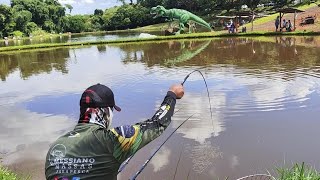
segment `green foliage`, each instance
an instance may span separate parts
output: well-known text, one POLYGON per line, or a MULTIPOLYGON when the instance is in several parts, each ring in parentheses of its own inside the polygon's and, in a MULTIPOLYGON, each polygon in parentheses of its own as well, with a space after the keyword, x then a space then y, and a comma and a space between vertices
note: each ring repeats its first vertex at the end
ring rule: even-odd
POLYGON ((103 10, 99 9, 95 9, 94 14, 96 16, 102 16, 103 14, 103 10))
POLYGON ((307 166, 303 163, 301 164, 293 164, 295 165, 291 168, 277 168, 278 178, 276 179, 281 180, 319 180, 320 178, 320 173, 316 171, 317 170, 309 166, 307 166))
POLYGON ((73 16, 67 16, 67 19, 66 17, 64 24, 65 22, 65 27, 64 27, 66 32, 79 33, 84 31, 86 27, 85 26, 85 20, 84 16, 80 15, 77 15, 73 16))
POLYGON ((42 35, 40 36, 48 35, 48 33, 47 32, 43 30, 38 28, 39 29, 35 29, 37 30, 31 32, 32 36, 39 36, 42 35))
POLYGON ((25 29, 25 33, 28 35, 29 35, 33 32, 39 29, 39 27, 33 22, 28 22, 26 25, 25 29))
POLYGON ((46 31, 51 33, 55 31, 56 27, 56 26, 52 21, 48 20, 49 21, 45 21, 43 27, 42 25, 42 29, 46 31))
POLYGON ((0 167, 0 179, 3 180, 18 180, 17 176, 13 173, 7 169, 1 166, 0 167))
POLYGON ((12 31, 14 32, 10 33, 11 36, 18 37, 23 37, 24 35, 24 33, 20 31, 12 31))
POLYGON ((8 30, 10 30, 10 24, 12 12, 9 6, 4 5, 0 5, 0 37, 7 36, 8 34, 8 30))
POLYGON ((69 8, 69 13, 71 13, 73 9, 73 8, 74 7, 69 4, 65 4, 65 6, 68 10, 69 8))
POLYGON ((140 5, 123 5, 121 7, 107 11, 105 13, 103 16, 103 21, 105 24, 105 29, 109 30, 120 29, 124 29, 133 28, 146 25, 151 24, 155 22, 149 14, 150 14, 149 9, 144 7, 140 5), (110 11, 113 13, 111 15, 110 11))
MULTIPOLYGON (((98 31, 105 30, 113 30, 130 29, 165 22, 166 18, 160 18, 154 19, 150 14, 150 8, 158 5, 162 5, 167 8, 178 8, 187 10, 197 15, 209 18, 213 14, 217 13, 225 15, 230 15, 234 12, 241 9, 241 5, 245 4, 252 10, 259 11, 263 11, 267 9, 274 11, 277 7, 281 7, 292 4, 293 0, 139 0, 135 1, 121 0, 117 0, 123 4, 118 7, 114 7, 104 10, 100 9, 96 9, 92 15, 66 15, 66 11, 72 12, 73 8, 70 4, 61 5, 58 0, 11 0, 11 7, 4 5, 0 5, 0 38, 7 36, 14 31, 20 31, 23 33, 28 34, 41 29, 51 33, 70 32, 98 31), (257 9, 257 5, 261 3, 269 3, 271 2, 275 2, 276 7, 260 8, 257 9)), ((301 5, 311 3, 312 0, 300 0, 301 5)), ((258 23, 258 21, 253 23, 258 23)))
POLYGON ((25 27, 27 23, 31 21, 32 17, 32 13, 31 12, 26 10, 23 10, 19 12, 14 12, 13 17, 14 21, 16 24, 16 30, 22 31, 25 32, 25 27))

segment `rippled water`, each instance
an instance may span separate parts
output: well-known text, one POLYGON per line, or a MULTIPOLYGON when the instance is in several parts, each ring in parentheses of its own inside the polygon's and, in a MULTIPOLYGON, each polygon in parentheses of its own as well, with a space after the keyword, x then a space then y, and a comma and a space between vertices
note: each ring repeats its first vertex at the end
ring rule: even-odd
POLYGON ((239 38, 210 39, 198 41, 172 41, 157 43, 91 46, 74 49, 65 48, 7 54, 0 54, 0 113, 2 117, 0 123, 0 155, 3 164, 20 173, 31 174, 34 179, 43 179, 45 154, 50 143, 74 126, 77 120, 79 109, 78 104, 81 93, 86 87, 99 82, 110 86, 114 91, 117 103, 124 111, 115 114, 114 126, 134 123, 150 118, 158 107, 171 83, 181 83, 186 75, 194 69, 201 69, 207 81, 213 109, 213 119, 210 118, 209 104, 204 83, 200 75, 196 73, 191 75, 185 85, 186 92, 184 98, 178 101, 172 123, 165 134, 138 152, 123 172, 119 175, 119 179, 126 179, 135 173, 154 150, 183 120, 194 114, 161 149, 139 177, 141 179, 223 179, 233 179, 256 173, 274 172, 276 166, 289 166, 293 163, 303 161, 319 169, 320 165, 320 143, 316 140, 320 135, 319 127, 320 83, 320 51, 318 47, 319 37, 271 37, 261 39, 239 38))

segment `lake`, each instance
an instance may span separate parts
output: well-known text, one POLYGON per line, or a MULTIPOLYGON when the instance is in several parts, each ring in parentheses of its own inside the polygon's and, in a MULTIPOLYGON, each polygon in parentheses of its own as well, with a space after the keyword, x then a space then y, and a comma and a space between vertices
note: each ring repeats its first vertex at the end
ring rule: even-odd
MULTIPOLYGON (((32 37, 19 39, 12 39, 8 40, 0 41, 0 47, 13 46, 32 45, 37 44, 58 43, 82 42, 95 41, 99 41, 114 40, 122 38, 137 38, 142 32, 135 32, 125 31, 121 32, 100 32, 89 34, 84 33, 82 34, 71 34, 67 36, 65 35, 55 35, 47 37, 35 37, 37 38, 32 37)), ((164 33, 160 31, 154 31, 152 32, 143 32, 149 34, 156 35, 164 35, 164 33)))
POLYGON ((85 46, 78 48, 62 48, 24 52, 0 54, 0 113, 2 117, 0 123, 0 162, 21 175, 30 175, 35 179, 44 179, 44 166, 45 156, 50 144, 60 136, 73 128, 77 122, 79 113, 79 99, 84 89, 96 83, 101 83, 113 88, 116 102, 123 110, 114 114, 113 126, 132 124, 151 118, 161 102, 171 84, 182 82, 185 76, 197 68, 203 73, 208 85, 213 114, 211 119, 209 101, 204 81, 199 73, 192 74, 185 84, 185 96, 177 102, 171 125, 162 136, 139 151, 117 179, 127 179, 136 172, 150 155, 165 139, 168 135, 186 119, 193 115, 169 140, 160 150, 137 179, 226 179, 233 179, 252 174, 269 172, 273 174, 276 167, 290 167, 294 163, 304 163, 320 169, 320 143, 316 140, 320 135, 319 127, 320 93, 320 37, 260 37, 256 39, 248 38, 231 38, 171 41, 166 42, 113 45, 85 46))

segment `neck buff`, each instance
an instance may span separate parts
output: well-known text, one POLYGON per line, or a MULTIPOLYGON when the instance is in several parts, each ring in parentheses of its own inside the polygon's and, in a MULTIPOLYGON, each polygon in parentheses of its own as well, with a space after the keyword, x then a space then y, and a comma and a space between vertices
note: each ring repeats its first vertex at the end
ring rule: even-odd
POLYGON ((78 123, 90 123, 97 124, 104 127, 105 128, 109 129, 111 126, 113 117, 113 113, 110 107, 106 107, 108 108, 86 108, 84 113, 82 109, 82 111, 78 123))

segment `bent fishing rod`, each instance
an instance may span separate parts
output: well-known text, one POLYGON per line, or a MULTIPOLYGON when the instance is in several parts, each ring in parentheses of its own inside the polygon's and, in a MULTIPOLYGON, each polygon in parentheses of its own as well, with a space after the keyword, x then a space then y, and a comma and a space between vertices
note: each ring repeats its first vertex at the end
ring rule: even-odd
POLYGON ((138 175, 142 172, 147 165, 155 155, 161 148, 170 138, 180 127, 192 117, 196 114, 194 113, 181 123, 167 138, 161 145, 157 148, 145 162, 139 170, 139 171, 136 172, 135 175, 130 178, 130 180, 135 180, 138 175))
MULTIPOLYGON (((188 118, 181 123, 168 137, 150 157, 143 165, 142 168, 130 179, 134 179, 141 173, 148 163, 159 150, 165 143, 173 134, 176 131, 188 120, 194 115, 194 114, 188 118)), ((184 84, 190 76, 192 74, 196 72, 199 72, 203 79, 207 90, 207 94, 209 101, 210 107, 211 119, 212 121, 212 110, 210 96, 208 88, 207 83, 204 76, 200 70, 194 70, 185 77, 184 80, 181 84, 183 86, 184 84)), ((124 162, 122 164, 118 171, 118 174, 124 169, 131 159, 132 159, 133 155, 132 155, 124 162)), ((174 114, 180 110, 179 108, 179 110, 174 113, 174 114)))

